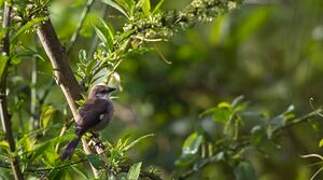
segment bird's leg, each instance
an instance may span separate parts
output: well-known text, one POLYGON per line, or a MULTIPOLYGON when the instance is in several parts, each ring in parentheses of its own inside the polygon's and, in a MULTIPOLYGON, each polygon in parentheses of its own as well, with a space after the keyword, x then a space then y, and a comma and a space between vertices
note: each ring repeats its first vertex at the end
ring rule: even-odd
POLYGON ((95 148, 99 147, 100 149, 104 149, 104 145, 103 144, 100 140, 99 138, 99 134, 94 132, 91 132, 91 136, 90 140, 91 138, 91 142, 95 148))

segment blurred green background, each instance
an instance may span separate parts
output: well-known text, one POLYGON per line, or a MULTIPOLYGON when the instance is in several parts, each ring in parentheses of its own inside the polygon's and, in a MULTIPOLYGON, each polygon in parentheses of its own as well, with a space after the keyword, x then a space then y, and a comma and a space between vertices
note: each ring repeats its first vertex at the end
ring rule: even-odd
MULTIPOLYGON (((250 0, 245 2, 243 6, 231 13, 217 18, 210 24, 197 26, 187 31, 177 33, 169 42, 153 44, 151 48, 157 49, 143 55, 135 55, 123 62, 118 70, 121 78, 121 85, 124 89, 116 94, 117 100, 116 117, 108 128, 103 131, 104 138, 114 141, 121 136, 130 134, 134 137, 149 133, 155 133, 154 137, 140 144, 131 151, 131 159, 143 162, 145 166, 158 165, 165 174, 170 174, 175 167, 174 161, 180 156, 182 143, 187 135, 201 126, 206 129, 215 130, 208 121, 199 119, 198 115, 206 109, 212 107, 221 101, 230 101, 240 95, 244 95, 254 109, 274 115, 283 112, 290 104, 294 104, 298 115, 304 114, 312 110, 308 99, 314 98, 314 106, 321 106, 323 98, 323 0, 250 0), (163 58, 168 59, 172 64, 166 64, 163 58)), ((265 156, 251 150, 247 156, 255 167, 258 178, 262 180, 273 180, 294 179, 298 180, 309 179, 316 169, 309 166, 310 161, 301 159, 300 155, 310 153, 323 153, 317 145, 322 137, 322 131, 318 127, 322 124, 320 119, 315 123, 299 125, 284 132, 281 141, 280 148, 267 149, 265 156)), ((66 43, 74 31, 84 4, 85 0, 56 0, 51 6, 51 17, 62 41, 66 43)), ((72 64, 76 62, 79 49, 91 49, 93 45, 92 41, 94 37, 93 26, 105 7, 97 3, 90 12, 81 31, 82 36, 73 50, 71 60, 72 64)), ((231 172, 227 172, 225 165, 219 163, 207 167, 190 179, 232 179, 231 172)), ((38 86, 40 93, 52 78, 50 68, 46 62, 38 61, 40 82, 38 86)), ((51 91, 46 103, 54 106, 63 112, 66 108, 62 94, 56 86, 51 91)), ((23 65, 19 67, 20 77, 15 77, 12 82, 22 82, 26 79, 30 80, 30 61, 24 61, 23 65)), ((163 9, 181 9, 191 1, 185 0, 174 1, 166 0, 163 9)), ((120 24, 120 14, 108 8, 108 16, 104 17, 108 22, 113 23, 117 28, 120 24)), ((24 86, 20 84, 16 91, 24 90, 24 86)))

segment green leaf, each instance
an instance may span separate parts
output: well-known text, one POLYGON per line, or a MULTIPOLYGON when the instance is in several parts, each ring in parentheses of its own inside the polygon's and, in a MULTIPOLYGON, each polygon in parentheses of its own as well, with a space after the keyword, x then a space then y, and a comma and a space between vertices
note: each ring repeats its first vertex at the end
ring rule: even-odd
POLYGON ((231 115, 232 115, 232 111, 230 109, 226 108, 217 108, 213 111, 212 118, 214 122, 222 123, 226 123, 229 120, 231 115))
POLYGON ((102 29, 100 29, 97 27, 95 27, 95 31, 100 40, 105 44, 109 43, 108 42, 108 41, 104 34, 101 30, 102 29))
POLYGON ((137 180, 139 177, 142 163, 140 161, 139 163, 133 164, 130 168, 127 175, 127 179, 130 180, 137 180))
POLYGON ((104 162, 101 160, 99 156, 94 154, 91 154, 87 156, 88 159, 93 166, 97 169, 102 168, 100 167, 104 166, 104 162))
POLYGON ((236 178, 234 179, 239 180, 257 180, 257 179, 254 168, 253 167, 250 162, 246 161, 241 161, 243 162, 240 162, 238 166, 235 168, 234 173, 236 178))
POLYGON ((138 143, 147 138, 150 137, 154 136, 154 134, 148 134, 143 136, 139 138, 138 138, 130 143, 129 145, 125 146, 125 148, 124 148, 126 151, 133 147, 134 146, 138 143))
POLYGON ((195 154, 197 153, 199 148, 203 141, 203 136, 199 134, 196 132, 195 132, 191 134, 185 141, 182 148, 182 154, 186 155, 189 154, 195 154))
POLYGON ((48 126, 48 125, 53 118, 56 111, 56 109, 52 106, 44 106, 42 109, 41 115, 40 117, 41 123, 41 127, 43 128, 47 128, 48 126))
POLYGON ((110 50, 112 50, 113 45, 114 41, 114 31, 112 27, 105 23, 103 19, 102 19, 98 22, 100 22, 95 28, 95 30, 97 34, 100 39, 109 49, 110 50))
POLYGON ((149 16, 150 15, 151 5, 150 0, 140 0, 139 3, 139 5, 143 11, 146 16, 149 16))
POLYGON ((128 18, 130 17, 128 15, 123 8, 118 4, 112 0, 102 0, 102 2, 107 4, 108 5, 114 8, 120 12, 128 18))
POLYGON ((14 34, 13 35, 11 39, 10 45, 11 44, 16 44, 17 42, 17 40, 20 35, 28 30, 31 30, 32 27, 46 20, 48 18, 46 17, 37 17, 39 18, 34 18, 29 21, 23 26, 14 34))
POLYGON ((152 13, 153 14, 157 14, 155 13, 159 12, 161 6, 163 5, 164 1, 165 0, 160 0, 156 6, 155 7, 152 13))

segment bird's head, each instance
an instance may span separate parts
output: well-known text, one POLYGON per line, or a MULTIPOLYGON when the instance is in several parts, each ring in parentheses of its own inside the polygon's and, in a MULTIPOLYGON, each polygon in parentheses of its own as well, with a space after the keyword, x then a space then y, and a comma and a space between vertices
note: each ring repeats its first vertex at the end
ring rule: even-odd
POLYGON ((91 90, 89 94, 89 98, 93 98, 108 99, 111 93, 116 90, 116 88, 110 87, 106 85, 102 84, 98 84, 94 86, 91 90))

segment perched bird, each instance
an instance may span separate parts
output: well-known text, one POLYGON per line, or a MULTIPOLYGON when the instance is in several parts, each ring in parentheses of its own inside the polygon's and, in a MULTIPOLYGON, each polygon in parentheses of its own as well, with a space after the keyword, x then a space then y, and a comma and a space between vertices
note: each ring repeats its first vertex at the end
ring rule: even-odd
POLYGON ((87 132, 91 131, 96 132, 105 128, 110 121, 112 117, 114 109, 113 110, 113 105, 109 97, 110 93, 116 90, 115 88, 109 87, 105 85, 98 84, 91 89, 89 93, 88 98, 84 104, 79 110, 80 115, 82 120, 76 121, 76 129, 75 134, 76 132, 77 137, 69 143, 66 147, 64 151, 61 155, 61 159, 64 160, 69 159, 80 141, 82 136, 87 132))

